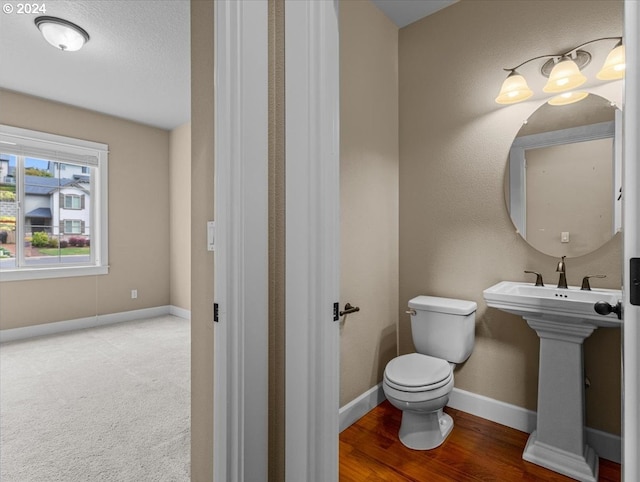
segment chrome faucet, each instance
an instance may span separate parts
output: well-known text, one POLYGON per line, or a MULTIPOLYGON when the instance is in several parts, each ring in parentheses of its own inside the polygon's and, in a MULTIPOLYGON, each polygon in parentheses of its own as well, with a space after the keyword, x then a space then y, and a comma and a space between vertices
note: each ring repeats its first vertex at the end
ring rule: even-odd
POLYGON ((562 256, 561 261, 559 261, 557 266, 556 271, 560 273, 557 288, 564 288, 564 289, 568 288, 566 278, 566 265, 565 260, 566 256, 562 256))

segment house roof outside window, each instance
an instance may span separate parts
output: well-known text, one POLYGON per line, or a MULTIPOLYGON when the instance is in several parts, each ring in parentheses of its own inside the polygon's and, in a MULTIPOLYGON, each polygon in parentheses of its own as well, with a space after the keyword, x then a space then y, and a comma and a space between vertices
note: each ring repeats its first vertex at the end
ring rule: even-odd
POLYGON ((51 219, 52 217, 51 209, 43 207, 41 207, 33 210, 25 214, 26 219, 27 218, 36 218, 51 219))
POLYGON ((31 176, 27 175, 25 178, 25 194, 30 195, 49 195, 53 193, 58 189, 62 187, 67 187, 75 184, 79 189, 85 189, 77 184, 89 182, 89 176, 74 176, 74 178, 57 178, 51 177, 31 176))

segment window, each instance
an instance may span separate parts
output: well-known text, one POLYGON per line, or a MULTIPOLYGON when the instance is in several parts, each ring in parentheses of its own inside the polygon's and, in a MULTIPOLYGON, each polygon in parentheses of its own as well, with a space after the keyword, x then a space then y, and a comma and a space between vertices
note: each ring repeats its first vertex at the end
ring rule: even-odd
POLYGON ((62 197, 63 202, 61 203, 64 209, 72 209, 79 210, 84 209, 84 195, 80 196, 80 195, 69 194, 67 195, 61 194, 61 199, 62 197))
POLYGON ((0 281, 102 274, 108 273, 107 253, 107 175, 108 147, 103 144, 0 125, 0 281))
POLYGON ((78 220, 64 220, 64 234, 84 234, 84 221, 78 220))

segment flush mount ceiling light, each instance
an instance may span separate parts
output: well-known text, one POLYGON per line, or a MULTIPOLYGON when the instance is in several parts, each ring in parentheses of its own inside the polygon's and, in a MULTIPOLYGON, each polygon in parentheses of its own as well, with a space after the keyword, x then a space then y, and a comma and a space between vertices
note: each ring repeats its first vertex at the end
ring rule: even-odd
MULTIPOLYGON (((591 54, 581 48, 591 43, 608 40, 618 40, 616 46, 612 49, 597 76, 601 80, 613 80, 623 78, 625 66, 624 49, 621 37, 607 37, 589 41, 561 54, 551 54, 539 56, 525 61, 513 68, 503 69, 510 73, 503 83, 499 94, 495 101, 500 104, 511 104, 525 100, 533 95, 523 76, 516 72, 517 69, 530 62, 541 59, 547 59, 540 69, 540 73, 549 79, 543 89, 544 92, 557 94, 569 91, 585 83, 588 78, 580 71, 591 62, 591 54), (517 77, 517 88, 513 77, 517 77), (528 95, 523 94, 528 90, 528 95)), ((585 92, 580 92, 565 96, 556 96, 548 102, 552 105, 564 105, 578 101, 587 96, 585 92)))
POLYGON ((66 20, 55 17, 47 16, 36 17, 34 22, 47 42, 58 49, 65 51, 78 51, 85 43, 89 41, 89 34, 82 28, 66 20))

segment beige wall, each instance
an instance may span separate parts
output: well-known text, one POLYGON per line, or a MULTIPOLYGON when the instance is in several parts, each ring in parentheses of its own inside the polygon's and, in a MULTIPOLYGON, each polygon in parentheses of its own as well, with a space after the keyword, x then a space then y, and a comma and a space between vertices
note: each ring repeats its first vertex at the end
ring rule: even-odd
POLYGON ((214 210, 214 150, 213 47, 213 0, 191 0, 191 7, 191 150, 192 154, 191 167, 191 356, 191 481, 196 482, 210 482, 213 478, 213 274, 213 252, 208 252, 206 245, 206 221, 213 220, 214 210))
POLYGON ((166 305, 169 303, 169 226, 167 215, 169 208, 169 133, 164 130, 146 126, 114 117, 5 90, 0 90, 0 123, 50 133, 109 144, 109 274, 100 276, 7 282, 0 283, 0 329, 6 329, 166 305), (130 294, 132 289, 138 289, 138 299, 132 300, 130 294))
MULTIPOLYGON (((533 250, 516 234, 506 210, 503 192, 504 171, 509 148, 523 121, 542 101, 531 101, 502 108, 493 102, 505 75, 501 69, 535 56, 571 47, 595 38, 622 35, 622 2, 618 1, 462 1, 399 31, 400 120, 400 352, 413 352, 409 321, 403 313, 407 301, 418 293, 474 300, 478 305, 475 349, 468 361, 456 370, 456 387, 530 409, 536 409, 538 352, 538 338, 522 319, 485 306, 481 291, 501 280, 525 280, 524 269, 540 270, 549 284, 557 281, 556 260, 533 250)), ((585 342, 585 368, 592 385, 586 394, 588 426, 618 434, 620 429, 620 330, 601 329, 585 342)), ((619 235, 593 254, 567 260, 569 284, 578 285, 585 274, 602 273, 607 275, 597 286, 619 288, 621 284, 621 240, 619 235)))
POLYGON ((360 307, 360 312, 347 316, 341 323, 341 385, 340 406, 346 404, 381 381, 386 362, 397 355, 398 268, 398 28, 368 0, 340 3, 340 38, 341 104, 340 108, 341 144, 340 178, 341 224, 341 268, 340 305, 342 309, 347 302, 360 307))
POLYGON ((170 245, 170 304, 189 311, 191 303, 191 248, 191 123, 189 122, 172 130, 169 137, 170 157, 169 173, 170 187, 169 193, 170 205, 169 215, 170 245))

